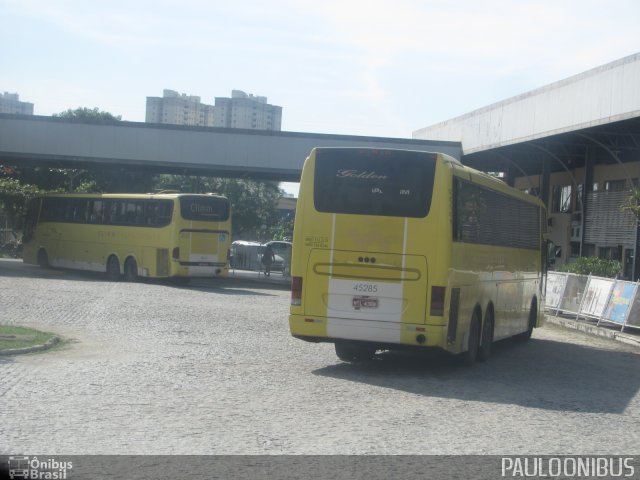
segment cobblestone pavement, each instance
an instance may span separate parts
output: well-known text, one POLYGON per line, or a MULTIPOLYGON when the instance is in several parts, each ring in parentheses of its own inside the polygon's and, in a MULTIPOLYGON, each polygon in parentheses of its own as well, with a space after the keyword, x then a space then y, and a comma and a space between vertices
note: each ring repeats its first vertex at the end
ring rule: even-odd
POLYGON ((329 344, 307 344, 289 336, 287 321, 289 293, 285 287, 236 280, 199 280, 185 288, 159 283, 109 283, 102 276, 57 270, 44 271, 14 260, 0 260, 0 322, 23 325, 55 332, 70 340, 63 347, 46 353, 0 358, 0 454, 436 454, 488 453, 503 454, 640 454, 640 356, 635 348, 550 325, 536 330, 531 342, 499 344, 491 361, 470 368, 458 367, 441 355, 411 356, 385 353, 380 360, 362 365, 341 364, 329 344))

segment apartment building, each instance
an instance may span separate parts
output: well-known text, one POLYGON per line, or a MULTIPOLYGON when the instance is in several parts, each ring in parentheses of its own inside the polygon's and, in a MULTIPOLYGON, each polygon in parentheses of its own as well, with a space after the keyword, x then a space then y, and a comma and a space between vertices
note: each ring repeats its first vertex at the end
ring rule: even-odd
POLYGON ((261 96, 255 96, 239 90, 232 90, 231 98, 221 97, 216 97, 215 102, 214 125, 219 127, 277 131, 281 131, 282 111, 282 107, 268 104, 267 97, 261 96))
POLYGON ((214 126, 214 106, 203 104, 199 96, 181 94, 174 90, 164 89, 162 97, 147 97, 145 122, 150 123, 154 123, 195 126, 214 126))
POLYGON ((34 104, 27 102, 23 102, 19 100, 19 95, 16 93, 11 93, 5 92, 0 94, 0 113, 16 114, 29 115, 33 115, 34 104))
POLYGON ((230 128, 281 131, 282 107, 268 104, 267 97, 248 94, 239 90, 233 90, 230 98, 226 97, 216 97, 214 106, 202 103, 199 96, 181 94, 174 90, 164 89, 162 97, 147 97, 145 121, 149 123, 230 128))

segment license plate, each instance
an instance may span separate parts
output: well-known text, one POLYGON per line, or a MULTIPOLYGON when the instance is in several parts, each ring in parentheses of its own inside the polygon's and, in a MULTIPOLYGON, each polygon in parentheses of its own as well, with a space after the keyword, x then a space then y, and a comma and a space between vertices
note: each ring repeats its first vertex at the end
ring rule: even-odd
POLYGON ((352 298, 352 305, 354 309, 358 310, 362 308, 374 309, 378 307, 378 297, 362 296, 357 296, 352 298))

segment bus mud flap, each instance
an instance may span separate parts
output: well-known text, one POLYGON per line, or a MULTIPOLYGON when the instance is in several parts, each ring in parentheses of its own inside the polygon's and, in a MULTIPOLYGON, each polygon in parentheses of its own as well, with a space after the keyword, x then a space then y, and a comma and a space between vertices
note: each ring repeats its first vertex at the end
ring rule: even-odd
POLYGON ((449 344, 455 343, 457 332, 457 328, 459 309, 460 292, 460 288, 453 288, 451 291, 451 296, 449 314, 448 328, 447 333, 447 340, 449 344))

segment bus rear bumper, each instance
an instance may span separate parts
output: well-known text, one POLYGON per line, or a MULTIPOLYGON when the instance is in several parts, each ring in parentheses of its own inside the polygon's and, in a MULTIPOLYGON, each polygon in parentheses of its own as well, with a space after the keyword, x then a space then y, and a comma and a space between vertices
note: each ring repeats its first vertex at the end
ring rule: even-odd
POLYGON ((299 315, 290 315, 289 320, 291 335, 297 338, 314 342, 332 342, 343 339, 363 341, 380 345, 406 345, 422 347, 437 347, 446 349, 446 327, 428 325, 336 318, 311 317, 299 315))
POLYGON ((180 265, 172 275, 180 277, 200 278, 211 277, 224 276, 228 271, 225 264, 217 264, 213 265, 180 265))

